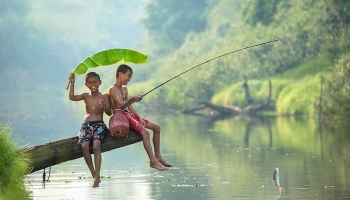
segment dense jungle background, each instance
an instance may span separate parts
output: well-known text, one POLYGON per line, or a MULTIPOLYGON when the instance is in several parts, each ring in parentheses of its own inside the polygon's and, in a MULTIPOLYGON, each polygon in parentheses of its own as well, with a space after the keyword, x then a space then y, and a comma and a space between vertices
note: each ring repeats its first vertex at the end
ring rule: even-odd
MULTIPOLYGON (((149 55, 149 63, 141 65, 131 65, 135 71, 129 89, 131 94, 145 93, 159 84, 201 62, 224 53, 255 44, 276 39, 280 41, 273 43, 236 53, 208 63, 178 78, 149 94, 144 100, 151 108, 180 110, 194 106, 193 100, 200 99, 220 105, 246 106, 242 85, 244 75, 248 78, 252 96, 263 99, 268 89, 268 78, 273 83, 272 102, 267 113, 281 115, 306 115, 331 120, 348 120, 350 115, 347 111, 349 104, 349 40, 350 1, 344 0, 308 0, 304 1, 290 0, 286 1, 242 0, 196 0, 179 2, 175 0, 162 1, 158 0, 140 1, 133 0, 124 7, 107 1, 64 2, 59 6, 52 7, 49 2, 35 5, 32 1, 4 1, 0 9, 1 45, 0 51, 1 69, 0 78, 3 84, 0 90, 0 97, 7 96, 11 98, 27 98, 30 102, 31 96, 40 97, 48 95, 68 101, 65 87, 69 73, 77 64, 90 55, 109 48, 130 48, 149 55), (91 18, 79 18, 78 12, 90 13, 91 18), (79 28, 73 25, 79 23, 79 28)), ((105 91, 113 82, 116 67, 105 67, 94 70, 100 72, 103 82, 100 91, 105 91)), ((84 77, 80 76, 77 83, 78 91, 85 91, 84 77)))

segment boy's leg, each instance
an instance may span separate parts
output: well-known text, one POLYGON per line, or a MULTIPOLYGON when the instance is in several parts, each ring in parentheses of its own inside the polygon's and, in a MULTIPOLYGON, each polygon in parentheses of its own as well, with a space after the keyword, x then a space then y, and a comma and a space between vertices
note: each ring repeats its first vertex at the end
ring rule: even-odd
POLYGON ((153 142, 155 154, 156 159, 162 164, 167 167, 171 167, 172 165, 162 158, 160 151, 160 127, 159 125, 154 123, 150 121, 149 122, 146 126, 146 128, 153 130, 153 142))
POLYGON ((99 187, 100 179, 100 172, 102 159, 101 152, 101 141, 99 140, 94 140, 93 143, 94 160, 95 164, 95 169, 94 182, 92 187, 97 188, 95 187, 99 187))
POLYGON ((83 156, 88 167, 90 171, 93 178, 94 178, 95 174, 95 170, 92 162, 92 158, 90 153, 89 148, 90 141, 85 141, 81 146, 82 151, 83 155, 83 156))
POLYGON ((151 147, 149 132, 145 129, 143 129, 141 133, 140 133, 143 139, 143 144, 147 154, 150 160, 150 167, 155 168, 161 171, 167 170, 168 168, 161 164, 154 155, 152 149, 152 145, 151 147))

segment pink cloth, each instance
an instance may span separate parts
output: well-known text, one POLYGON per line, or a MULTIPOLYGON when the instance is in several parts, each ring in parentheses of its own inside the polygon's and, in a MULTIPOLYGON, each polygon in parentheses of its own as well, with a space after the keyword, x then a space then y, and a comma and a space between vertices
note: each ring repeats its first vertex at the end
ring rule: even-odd
MULTIPOLYGON (((128 118, 130 128, 134 130, 138 133, 140 134, 145 126, 143 125, 142 124, 138 118, 132 113, 129 111, 124 111, 125 116, 128 118)), ((142 118, 147 126, 147 123, 148 125, 149 120, 142 118)))

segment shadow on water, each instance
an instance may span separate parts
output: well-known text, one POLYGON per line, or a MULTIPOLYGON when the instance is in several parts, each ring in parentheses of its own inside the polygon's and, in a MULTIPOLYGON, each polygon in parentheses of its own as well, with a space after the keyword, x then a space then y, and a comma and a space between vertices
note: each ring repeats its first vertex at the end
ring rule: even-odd
MULTIPOLYGON (((350 171, 348 159, 350 158, 350 126, 346 124, 319 124, 314 119, 302 118, 273 117, 256 119, 240 118, 220 119, 215 121, 196 116, 188 116, 180 114, 140 114, 162 126, 161 147, 164 158, 175 166, 167 171, 162 172, 149 168, 148 159, 141 142, 126 147, 103 153, 102 170, 102 182, 100 188, 91 190, 91 179, 83 158, 63 163, 52 167, 50 181, 46 183, 46 189, 42 189, 42 171, 28 175, 28 188, 33 191, 33 199, 102 199, 123 199, 127 198, 136 199, 275 199, 278 195, 278 190, 272 178, 275 167, 279 167, 280 175, 280 182, 285 190, 278 199, 307 199, 324 198, 331 199, 350 198, 350 171)), ((11 127, 23 140, 22 144, 37 145, 75 136, 80 127, 83 114, 83 104, 77 109, 69 107, 62 102, 51 101, 46 105, 39 105, 26 109, 26 105, 2 107, 0 118, 2 122, 7 122, 10 118, 11 127)))

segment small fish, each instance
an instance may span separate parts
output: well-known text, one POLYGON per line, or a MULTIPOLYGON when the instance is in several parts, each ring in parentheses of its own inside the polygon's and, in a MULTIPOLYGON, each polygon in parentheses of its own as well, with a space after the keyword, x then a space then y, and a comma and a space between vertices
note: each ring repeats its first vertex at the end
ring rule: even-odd
POLYGON ((277 167, 276 167, 273 174, 273 180, 275 183, 277 187, 277 189, 280 191, 285 189, 280 185, 279 176, 279 171, 277 167))

